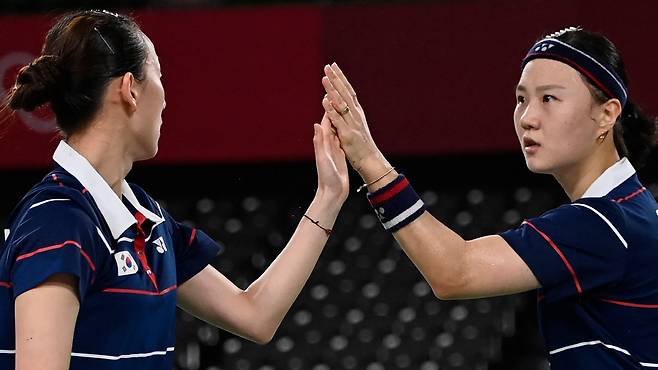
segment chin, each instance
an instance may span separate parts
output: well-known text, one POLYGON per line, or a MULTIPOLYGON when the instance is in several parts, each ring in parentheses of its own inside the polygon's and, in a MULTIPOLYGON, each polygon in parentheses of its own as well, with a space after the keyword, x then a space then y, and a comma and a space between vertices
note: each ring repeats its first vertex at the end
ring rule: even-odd
POLYGON ((541 163, 535 158, 529 158, 525 158, 526 165, 529 170, 534 173, 541 174, 549 174, 552 172, 551 171, 550 167, 546 165, 541 163))
POLYGON ((158 146, 157 145, 152 148, 147 148, 141 155, 137 157, 136 161, 140 161, 147 160, 154 158, 157 154, 158 150, 158 146))

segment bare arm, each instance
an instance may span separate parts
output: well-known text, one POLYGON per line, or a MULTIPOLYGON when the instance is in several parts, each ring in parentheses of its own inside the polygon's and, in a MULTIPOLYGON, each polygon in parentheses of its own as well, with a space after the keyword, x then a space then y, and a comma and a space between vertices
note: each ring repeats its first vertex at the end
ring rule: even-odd
MULTIPOLYGON (((319 257, 328 238, 325 232, 306 218, 302 218, 294 233, 284 249, 263 274, 244 291, 237 287, 218 271, 209 266, 180 287, 178 292, 180 307, 200 318, 212 324, 259 343, 269 342, 310 275, 319 257)), ((337 138, 331 134, 328 120, 323 119, 322 127, 316 124, 314 141, 318 171, 318 190, 306 213, 324 228, 332 228, 341 207, 347 195, 347 167, 343 153, 339 146, 337 138)))
MULTIPOLYGON (((539 287, 539 282, 526 264, 501 236, 489 236, 467 241, 444 225, 430 214, 426 212, 416 220, 394 233, 396 239, 426 279, 438 297, 449 299, 471 298, 515 293, 530 290, 539 287)), ((359 103, 354 89, 338 66, 334 64, 325 68, 325 76, 322 81, 327 94, 323 101, 323 106, 339 136, 343 148, 349 161, 366 183, 371 183, 389 170, 390 165, 374 143, 368 127, 363 109, 359 103)), ((395 179, 399 173, 393 171, 369 187, 369 191, 375 191, 395 179)))
POLYGON ((426 211, 422 216, 393 234, 397 240, 431 286, 436 296, 445 299, 460 299, 511 294, 539 288, 539 283, 526 264, 501 236, 493 235, 467 241, 441 223, 426 211))
POLYGON ((75 324, 79 309, 79 302, 77 294, 77 278, 69 274, 56 274, 41 285, 18 296, 15 303, 16 343, 16 370, 65 370, 69 368, 75 324))

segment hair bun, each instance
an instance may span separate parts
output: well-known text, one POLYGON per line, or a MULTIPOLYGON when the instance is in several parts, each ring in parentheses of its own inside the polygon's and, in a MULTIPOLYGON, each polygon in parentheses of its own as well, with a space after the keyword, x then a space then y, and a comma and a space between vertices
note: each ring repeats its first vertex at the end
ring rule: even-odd
POLYGON ((50 101, 54 96, 61 81, 63 74, 59 62, 59 58, 54 55, 42 55, 26 66, 19 71, 9 104, 12 109, 22 109, 26 111, 31 111, 40 106, 50 101))

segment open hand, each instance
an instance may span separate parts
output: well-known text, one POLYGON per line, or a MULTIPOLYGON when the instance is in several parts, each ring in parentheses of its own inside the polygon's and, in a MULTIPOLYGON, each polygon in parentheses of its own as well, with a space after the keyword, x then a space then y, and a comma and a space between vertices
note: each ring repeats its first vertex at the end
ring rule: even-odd
POLYGON ((326 114, 322 118, 321 124, 314 124, 314 136, 313 140, 315 151, 315 155, 318 178, 318 191, 330 197, 336 197, 341 203, 345 201, 349 193, 349 179, 345 155, 340 146, 340 142, 331 129, 331 124, 326 114))
POLYGON ((390 166, 377 147, 370 133, 363 108, 359 103, 355 90, 337 64, 333 62, 331 66, 327 65, 324 69, 325 75, 321 80, 327 94, 323 99, 322 104, 328 117, 340 140, 340 144, 353 168, 368 182, 371 177, 380 175, 390 166))

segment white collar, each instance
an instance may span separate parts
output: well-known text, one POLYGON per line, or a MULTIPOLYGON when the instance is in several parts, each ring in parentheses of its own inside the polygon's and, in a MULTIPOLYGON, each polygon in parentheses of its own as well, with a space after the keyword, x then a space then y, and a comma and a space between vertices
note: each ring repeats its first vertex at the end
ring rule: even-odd
MULTIPOLYGON (((53 155, 53 159, 65 170, 77 179, 89 192, 95 201, 97 206, 108 225, 114 238, 117 239, 122 235, 124 231, 137 222, 135 218, 121 200, 102 177, 84 157, 64 141, 60 141, 59 145, 53 155)), ((122 185, 122 194, 136 210, 140 212, 148 219, 157 224, 163 222, 163 219, 141 205, 137 200, 132 190, 124 179, 122 185)))
POLYGON ((583 195, 582 198, 595 197, 603 197, 636 173, 636 171, 628 159, 624 157, 611 166, 598 177, 589 187, 583 195))

